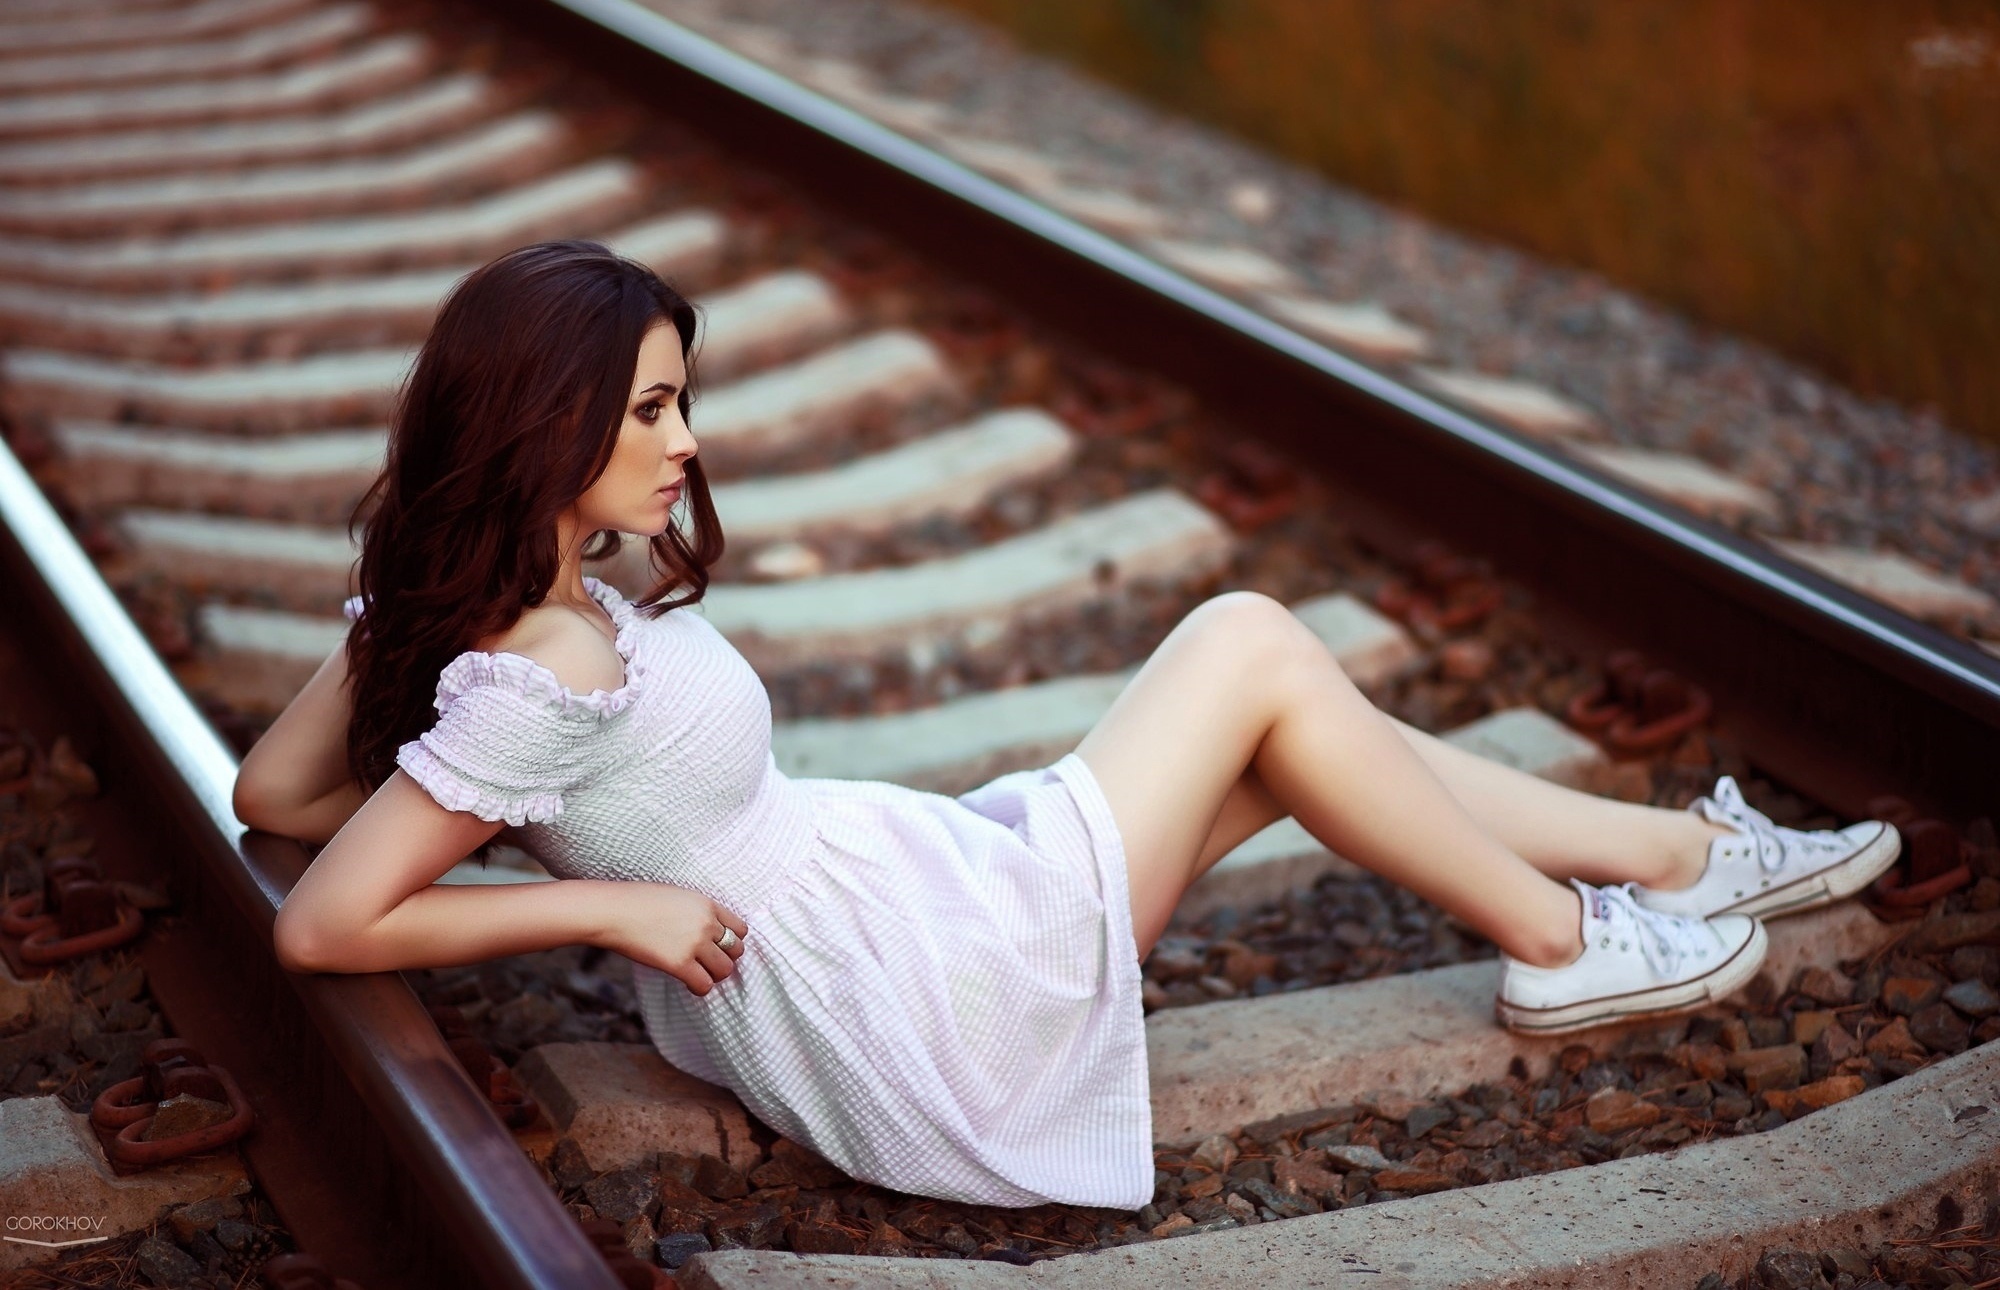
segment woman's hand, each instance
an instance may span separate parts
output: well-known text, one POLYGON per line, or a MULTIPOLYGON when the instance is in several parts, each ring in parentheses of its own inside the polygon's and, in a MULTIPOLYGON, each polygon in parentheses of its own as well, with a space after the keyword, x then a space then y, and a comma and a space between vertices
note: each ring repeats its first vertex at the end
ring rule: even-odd
POLYGON ((594 943, 638 962, 661 970, 682 981, 694 994, 706 996, 715 982, 732 975, 749 929, 744 921, 697 891, 655 881, 621 881, 610 924, 594 943), (716 943, 726 927, 735 931, 738 939, 727 951, 716 943))

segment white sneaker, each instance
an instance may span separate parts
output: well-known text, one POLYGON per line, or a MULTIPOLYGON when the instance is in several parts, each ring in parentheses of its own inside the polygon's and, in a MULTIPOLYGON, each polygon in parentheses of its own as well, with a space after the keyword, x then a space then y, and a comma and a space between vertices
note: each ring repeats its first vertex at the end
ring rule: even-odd
POLYGON ((1646 909, 1693 917, 1735 912, 1771 918, 1822 906, 1859 892, 1892 866, 1902 850, 1899 831, 1884 821, 1867 821, 1839 830, 1806 832, 1779 825, 1747 804, 1732 776, 1723 775, 1711 795, 1698 798, 1687 808, 1709 821, 1735 830, 1710 842, 1706 870, 1690 888, 1668 891, 1637 887, 1635 897, 1646 909))
POLYGON ((1582 900, 1583 951, 1575 961, 1558 968, 1538 968, 1505 955, 1496 1013, 1502 1024, 1514 1030, 1539 1034, 1562 1033, 1609 1022, 1688 1011, 1722 998, 1748 983, 1765 957, 1769 942, 1759 921, 1734 913, 1710 919, 1677 917, 1643 909, 1634 902, 1630 884, 1598 889, 1571 879, 1582 900))

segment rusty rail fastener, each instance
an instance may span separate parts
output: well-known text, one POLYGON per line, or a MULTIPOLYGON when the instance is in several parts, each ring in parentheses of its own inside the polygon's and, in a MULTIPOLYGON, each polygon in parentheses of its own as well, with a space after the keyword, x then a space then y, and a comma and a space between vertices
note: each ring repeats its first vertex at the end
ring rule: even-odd
POLYGON ((302 1253, 273 1255, 258 1268, 258 1275, 270 1290, 361 1290, 359 1283, 347 1278, 337 1277, 315 1256, 302 1253))
POLYGON ((1300 476, 1293 466, 1273 451, 1252 440, 1241 440, 1225 443, 1215 451, 1222 468, 1207 473, 1196 484, 1195 495, 1202 504, 1222 515, 1234 530, 1250 534, 1296 512, 1300 501, 1300 476))
POLYGON ((539 1104, 519 1084, 510 1068, 498 1059, 470 1030, 459 1009, 451 1005, 434 1005, 429 1008, 430 1014, 452 1051, 475 1085, 483 1090, 492 1108, 507 1127, 517 1130, 533 1126, 539 1115, 539 1104))
POLYGON ((635 1256, 624 1243, 623 1228, 616 1220, 598 1218, 580 1221, 580 1226, 605 1258, 607 1264, 626 1290, 670 1290, 678 1284, 677 1280, 664 1270, 635 1256))
POLYGON ((161 1038, 148 1043, 142 1053, 141 1074, 107 1088, 94 1102, 89 1119, 94 1127, 112 1136, 107 1143, 107 1154, 114 1165, 124 1169, 141 1169, 222 1147, 245 1135, 254 1124, 254 1113, 245 1095, 225 1068, 209 1065, 195 1046, 180 1038, 161 1038), (150 1139, 162 1102, 187 1095, 227 1107, 227 1116, 183 1132, 150 1139))
POLYGON ((105 881, 97 864, 86 857, 72 856, 52 861, 45 870, 42 890, 17 897, 0 909, 0 932, 21 938, 20 954, 23 961, 42 965, 114 948, 135 939, 144 928, 143 913, 124 899, 113 884, 105 881))
POLYGON ((1504 592, 1486 560, 1461 556, 1444 543, 1425 540, 1412 550, 1415 581, 1391 580, 1376 593, 1376 608, 1412 626, 1438 634, 1460 631, 1476 626, 1500 608, 1504 592))
POLYGON ((1597 735, 1616 754, 1635 757, 1669 748, 1710 718, 1714 707, 1708 693, 1670 670, 1649 666, 1642 652, 1622 649, 1607 656, 1603 680, 1572 697, 1565 715, 1570 726, 1597 735))
POLYGON ((1882 915, 1892 920, 1919 917, 1921 909, 1969 884, 1973 877, 1973 862, 1981 850, 1974 840, 1963 838, 1946 821, 1918 816, 1909 802, 1893 795, 1874 798, 1866 805, 1869 815, 1895 826, 1904 842, 1902 859, 1871 886, 1868 897, 1882 915))

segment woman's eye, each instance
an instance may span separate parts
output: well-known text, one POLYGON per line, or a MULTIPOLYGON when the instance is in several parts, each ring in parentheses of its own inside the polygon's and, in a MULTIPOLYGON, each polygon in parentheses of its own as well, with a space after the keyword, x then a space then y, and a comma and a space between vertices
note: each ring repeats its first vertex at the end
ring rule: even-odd
POLYGON ((642 420, 651 423, 657 418, 660 410, 660 404, 656 401, 641 406, 637 411, 642 420))

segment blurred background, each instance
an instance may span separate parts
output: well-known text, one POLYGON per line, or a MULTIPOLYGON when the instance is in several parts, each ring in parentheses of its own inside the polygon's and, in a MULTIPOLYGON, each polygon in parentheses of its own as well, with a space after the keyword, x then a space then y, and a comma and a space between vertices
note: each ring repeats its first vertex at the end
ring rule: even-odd
POLYGON ((1522 5, 1476 0, 932 0, 1015 33, 1022 41, 1384 199, 1559 260, 1592 268, 1708 323, 1753 335, 1869 394, 1937 405, 1946 416, 1991 438, 2000 429, 2000 109, 2000 10, 1991 4, 1922 2, 1884 6, 1663 0, 1607 5, 1561 0, 1522 5))

